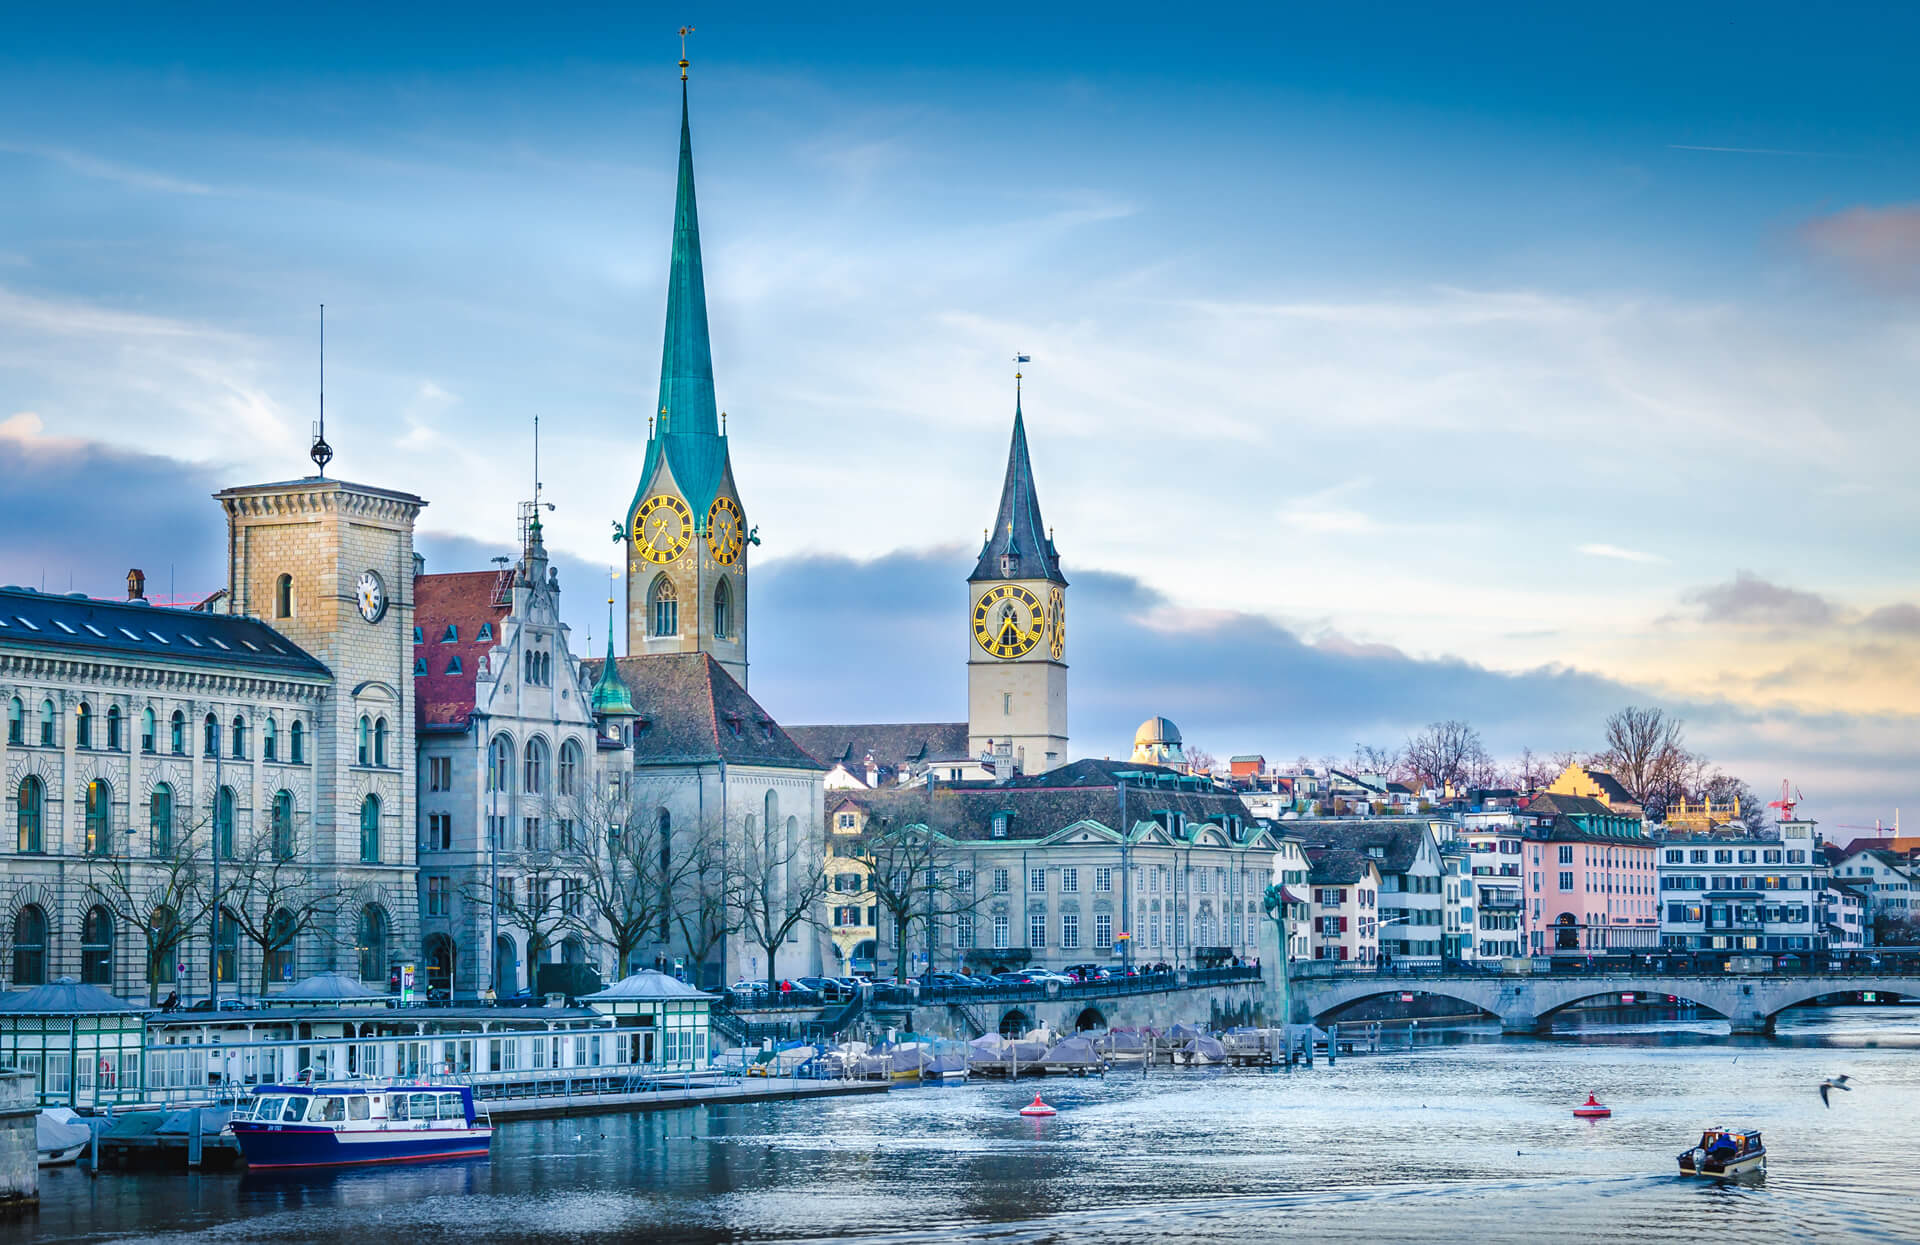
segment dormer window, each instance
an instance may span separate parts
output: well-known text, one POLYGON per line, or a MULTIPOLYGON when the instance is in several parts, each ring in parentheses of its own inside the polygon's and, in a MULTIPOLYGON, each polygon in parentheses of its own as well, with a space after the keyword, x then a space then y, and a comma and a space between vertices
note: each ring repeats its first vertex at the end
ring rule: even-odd
POLYGON ((740 737, 742 733, 742 719, 737 716, 728 716, 726 722, 730 733, 736 738, 740 737))
POLYGON ((1011 576, 1014 569, 1014 559, 1011 552, 1003 552, 999 560, 1000 569, 1002 576, 1011 576))
POLYGON ((991 833, 993 838, 1003 838, 1007 837, 1012 815, 1008 812, 999 812, 994 815, 991 824, 991 833))
POLYGON ((476 642, 489 642, 493 640, 493 632, 490 623, 482 623, 480 626, 475 638, 476 642))
POLYGON ((413 629, 413 643, 420 644, 424 642, 423 635, 423 630, 421 626, 415 625, 413 629))
POLYGON ((459 655, 454 655, 449 659, 445 673, 449 675, 458 675, 463 673, 463 668, 461 659, 459 655))
POLYGON ((453 624, 448 624, 445 629, 440 639, 440 643, 454 643, 458 641, 457 626, 453 624))

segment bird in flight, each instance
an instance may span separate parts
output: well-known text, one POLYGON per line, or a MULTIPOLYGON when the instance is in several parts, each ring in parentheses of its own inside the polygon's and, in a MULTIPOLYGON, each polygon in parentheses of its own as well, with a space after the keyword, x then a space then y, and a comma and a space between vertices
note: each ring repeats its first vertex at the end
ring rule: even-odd
POLYGON ((1842 1074, 1820 1082, 1818 1090, 1824 1106, 1830 1107, 1829 1095, 1830 1091, 1835 1089, 1850 1092, 1852 1088, 1847 1083, 1850 1079, 1848 1075, 1842 1074))

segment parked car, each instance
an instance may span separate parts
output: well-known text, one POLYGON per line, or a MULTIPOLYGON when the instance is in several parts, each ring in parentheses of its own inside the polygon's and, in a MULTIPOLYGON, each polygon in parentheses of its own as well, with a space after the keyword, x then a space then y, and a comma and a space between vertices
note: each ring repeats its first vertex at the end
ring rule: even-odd
POLYGON ((848 990, 838 979, 822 977, 804 977, 795 979, 793 985, 817 994, 827 1001, 840 1001, 848 997, 848 990))
MULTIPOLYGON (((247 997, 226 996, 219 1000, 218 1012, 236 1012, 258 1010, 261 1006, 259 1000, 247 997)), ((192 1012, 203 1012, 215 1010, 213 998, 208 997, 194 1000, 182 1006, 181 1010, 192 1012)))

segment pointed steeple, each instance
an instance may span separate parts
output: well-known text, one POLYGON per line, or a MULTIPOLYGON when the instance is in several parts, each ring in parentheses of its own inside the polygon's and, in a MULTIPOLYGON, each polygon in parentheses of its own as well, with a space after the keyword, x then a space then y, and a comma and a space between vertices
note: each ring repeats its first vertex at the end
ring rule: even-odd
POLYGON ((670 434, 719 435, 699 233, 686 87, 684 79, 677 188, 659 397, 655 412, 660 418, 659 432, 670 434))
POLYGON ((630 692, 618 672, 613 639, 613 600, 609 598, 609 623, 606 659, 590 696, 591 711, 598 717, 637 717, 630 692))
POLYGON ((1058 555, 1042 519, 1034 483, 1019 395, 1017 390, 1014 424, 1007 468, 998 510, 970 581, 995 580, 1047 580, 1064 586, 1067 582, 1060 570, 1058 555))

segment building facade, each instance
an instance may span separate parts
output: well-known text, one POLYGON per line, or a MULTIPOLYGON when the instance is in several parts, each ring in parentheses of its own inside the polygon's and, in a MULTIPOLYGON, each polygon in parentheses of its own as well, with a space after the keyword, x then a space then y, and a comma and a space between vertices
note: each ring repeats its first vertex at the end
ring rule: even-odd
POLYGON ((1831 874, 1815 823, 1804 818, 1779 822, 1777 838, 1710 836, 1671 836, 1657 845, 1662 945, 1674 950, 1747 952, 1822 951, 1830 945, 1825 898, 1831 874))
POLYGON ((1296 819, 1281 824, 1286 834, 1299 839, 1309 852, 1336 848, 1355 852, 1371 861, 1379 875, 1377 912, 1380 963, 1408 967, 1437 966, 1442 960, 1446 927, 1444 872, 1438 837, 1428 819, 1369 818, 1345 819, 1296 819))
POLYGON ((1528 946, 1532 954, 1593 954, 1645 952, 1661 945, 1656 846, 1637 814, 1620 811, 1594 797, 1545 792, 1535 796, 1513 815, 1525 838, 1528 946))

